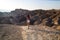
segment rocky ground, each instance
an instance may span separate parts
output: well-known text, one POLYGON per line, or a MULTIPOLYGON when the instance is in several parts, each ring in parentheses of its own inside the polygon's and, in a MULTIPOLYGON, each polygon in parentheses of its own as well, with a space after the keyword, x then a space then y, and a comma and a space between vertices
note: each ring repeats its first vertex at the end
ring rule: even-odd
POLYGON ((0 24, 0 40, 60 40, 60 31, 46 26, 40 25, 32 25, 34 26, 30 25, 28 30, 28 26, 20 26, 16 25, 4 24, 0 24))
POLYGON ((0 40, 22 40, 21 32, 21 28, 20 30, 19 26, 13 25, 0 25, 0 40))

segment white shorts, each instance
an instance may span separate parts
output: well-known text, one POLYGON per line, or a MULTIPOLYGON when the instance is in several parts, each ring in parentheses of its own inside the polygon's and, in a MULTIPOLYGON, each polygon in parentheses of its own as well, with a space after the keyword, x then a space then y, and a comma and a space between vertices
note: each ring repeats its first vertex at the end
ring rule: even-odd
POLYGON ((27 23, 30 23, 30 20, 27 20, 27 23))

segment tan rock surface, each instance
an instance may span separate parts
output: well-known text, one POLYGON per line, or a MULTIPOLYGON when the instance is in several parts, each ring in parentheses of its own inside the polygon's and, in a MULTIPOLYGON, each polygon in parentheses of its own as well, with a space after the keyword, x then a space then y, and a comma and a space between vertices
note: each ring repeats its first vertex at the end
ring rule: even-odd
POLYGON ((30 25, 29 29, 28 30, 28 26, 24 26, 12 25, 6 24, 2 25, 1 23, 0 28, 0 40, 60 40, 60 31, 57 30, 52 28, 40 25, 30 25))

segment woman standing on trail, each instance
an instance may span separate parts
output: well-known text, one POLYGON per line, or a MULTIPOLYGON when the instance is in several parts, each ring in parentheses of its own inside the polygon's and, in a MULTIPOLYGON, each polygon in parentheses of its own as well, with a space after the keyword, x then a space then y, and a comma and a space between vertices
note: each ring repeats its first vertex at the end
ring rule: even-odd
POLYGON ((27 18, 27 24, 29 30, 30 20, 30 15, 28 14, 26 18, 27 18))

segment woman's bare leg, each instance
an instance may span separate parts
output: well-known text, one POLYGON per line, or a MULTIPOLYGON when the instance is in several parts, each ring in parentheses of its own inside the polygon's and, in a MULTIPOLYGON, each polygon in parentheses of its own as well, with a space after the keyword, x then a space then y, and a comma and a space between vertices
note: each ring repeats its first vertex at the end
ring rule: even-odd
POLYGON ((29 23, 27 23, 28 28, 29 30, 29 23))

